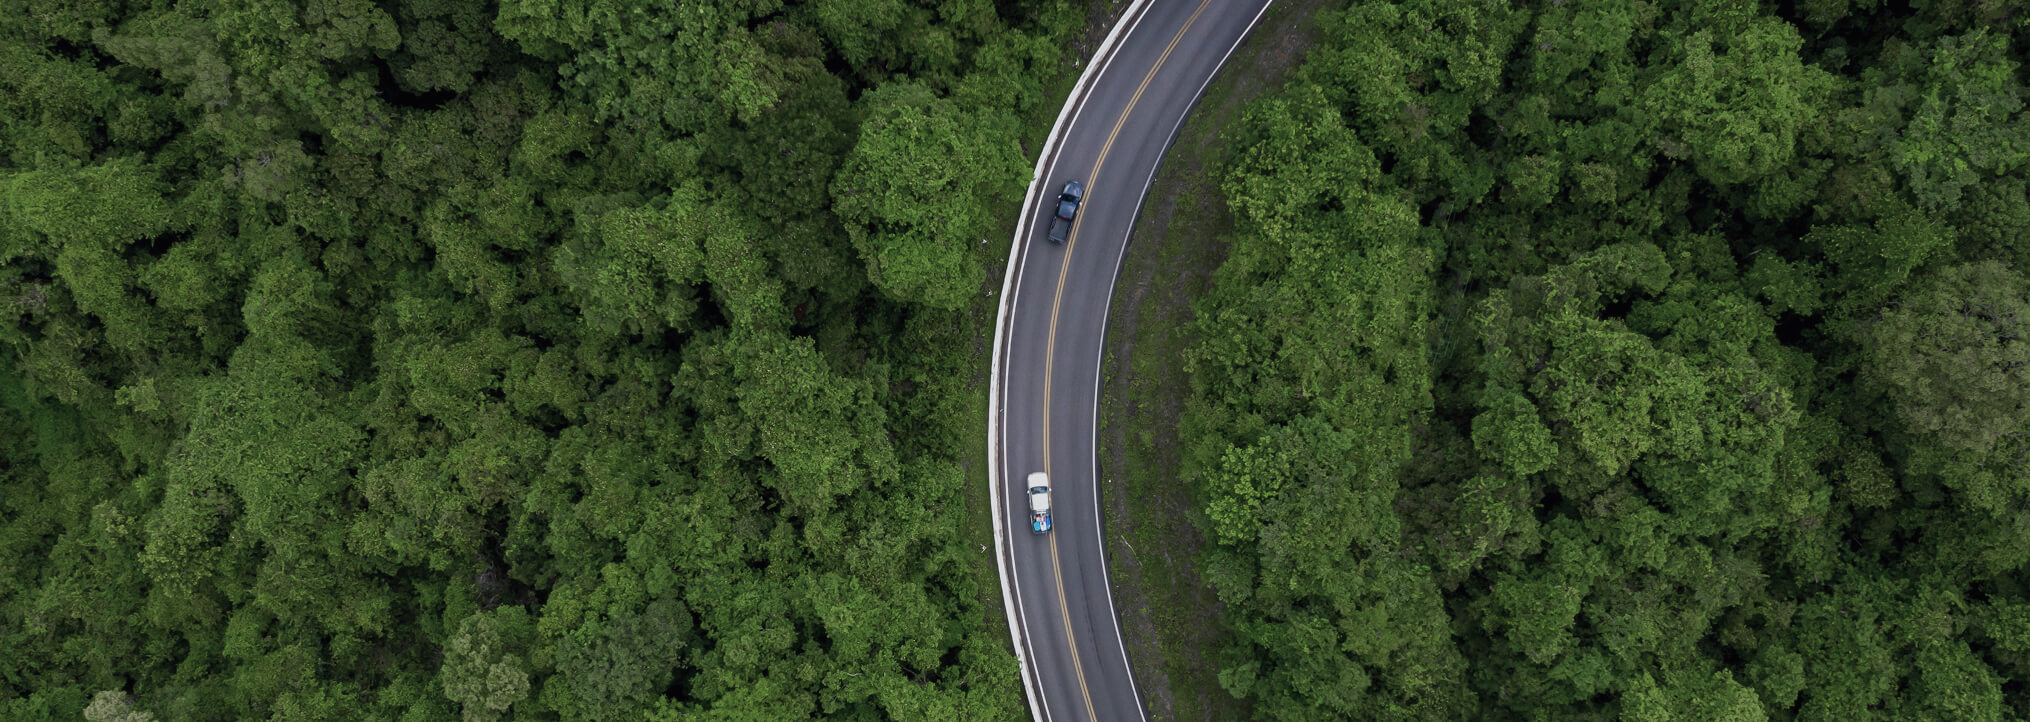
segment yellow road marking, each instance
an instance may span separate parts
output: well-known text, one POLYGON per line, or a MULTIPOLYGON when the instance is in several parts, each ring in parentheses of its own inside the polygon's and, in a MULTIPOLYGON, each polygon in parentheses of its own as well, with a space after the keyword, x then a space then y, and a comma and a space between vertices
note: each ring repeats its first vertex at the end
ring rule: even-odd
POLYGON ((1056 589, 1062 618, 1065 624, 1067 640, 1071 647, 1075 676, 1079 682, 1089 720, 1097 721, 1083 674, 1082 666, 1072 634, 1068 614, 1068 605, 1065 598, 1059 565, 1059 557, 1054 531, 1050 536, 1050 545, 1054 577, 1057 582, 1056 589))
MULTIPOLYGON (((1044 381, 1043 424, 1044 472, 1050 474, 1050 407, 1055 338, 1065 281, 1083 217, 1073 222, 1065 244, 1066 248, 1055 290, 1046 346, 1046 363, 1044 381)), ((1170 42, 1140 83, 1111 130, 1086 181, 1086 197, 1081 202, 1081 207, 1090 199, 1099 173, 1117 136, 1151 81, 1184 36, 1209 4, 1211 0, 1202 0, 1198 7, 1170 42)), ((1061 616, 1088 719, 1092 722, 1098 722, 1080 660, 1064 593, 1054 529, 1050 539, 1054 580, 1056 584, 1061 616)))

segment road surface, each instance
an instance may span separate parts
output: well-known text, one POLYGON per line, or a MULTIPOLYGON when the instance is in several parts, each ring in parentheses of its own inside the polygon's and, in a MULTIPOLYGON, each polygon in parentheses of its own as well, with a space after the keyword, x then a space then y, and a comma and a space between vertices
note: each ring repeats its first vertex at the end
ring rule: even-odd
POLYGON ((1114 283, 1135 217, 1160 161, 1182 120, 1210 79, 1266 9, 1269 0, 1144 0, 1121 18, 1116 43, 1102 50, 1047 147, 1014 247, 997 336, 995 385, 990 403, 990 453, 994 453, 1004 547, 999 551, 1003 587, 1013 596, 1014 630, 1032 713, 1049 722, 1113 722, 1146 720, 1145 707, 1132 678, 1108 584, 1095 475, 1096 404, 1106 317, 1114 283), (1034 536, 1029 530, 1023 478, 1032 471, 1047 471, 1053 480, 1055 533, 1034 536), (1068 243, 1056 245, 1045 238, 1058 189, 1069 179, 1085 183, 1087 194, 1068 243))

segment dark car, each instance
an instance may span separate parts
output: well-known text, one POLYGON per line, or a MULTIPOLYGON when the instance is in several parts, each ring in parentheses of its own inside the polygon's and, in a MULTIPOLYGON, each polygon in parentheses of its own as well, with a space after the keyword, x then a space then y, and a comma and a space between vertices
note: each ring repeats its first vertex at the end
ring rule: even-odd
POLYGON ((1078 181, 1069 181, 1063 188, 1058 197, 1057 207, 1051 225, 1048 238, 1054 243, 1065 243, 1069 238, 1070 230, 1080 206, 1083 195, 1083 187, 1078 181))

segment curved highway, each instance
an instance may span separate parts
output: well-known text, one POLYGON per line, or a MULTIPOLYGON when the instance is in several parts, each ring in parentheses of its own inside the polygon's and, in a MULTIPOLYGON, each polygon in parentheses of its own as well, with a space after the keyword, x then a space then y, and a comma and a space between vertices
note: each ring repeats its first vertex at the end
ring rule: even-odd
POLYGON ((1118 22, 1066 105, 1038 166, 1013 246, 997 327, 989 432, 990 482, 996 484, 997 559, 1033 717, 1051 722, 1138 722, 1148 717, 1130 671, 1108 583, 1096 475, 1095 439, 1099 373, 1107 309, 1129 233, 1161 157, 1199 94, 1267 7, 1269 0, 1138 0, 1118 22), (1022 479, 1035 470, 1051 474, 1055 532, 1031 534, 1022 479), (1085 184, 1086 194, 1068 242, 1059 246, 1046 238, 1057 190, 1072 179, 1085 184))

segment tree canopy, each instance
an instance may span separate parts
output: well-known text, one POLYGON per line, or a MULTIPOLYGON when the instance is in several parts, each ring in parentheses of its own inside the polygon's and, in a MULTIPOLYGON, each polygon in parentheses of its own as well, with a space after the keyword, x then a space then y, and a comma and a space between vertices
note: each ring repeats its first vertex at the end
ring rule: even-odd
POLYGON ((1234 642, 1221 653, 1219 683, 1265 720, 1544 719, 1695 720, 2014 719, 2030 712, 2020 637, 2030 539, 2026 251, 2030 251, 2023 97, 2030 28, 2001 3, 1476 2, 1353 2, 1322 20, 1324 38, 1287 86, 1255 103, 1230 132, 1234 159, 1224 170, 1232 245, 1195 317, 1185 469, 1210 546, 1199 568, 1222 602, 1234 642))
POLYGON ((1013 655, 985 622, 997 608, 960 525, 967 401, 985 259, 978 241, 1020 186, 1019 129, 1029 126, 1084 14, 1067 4, 760 2, 70 2, 27 0, 0 16, 0 569, 0 719, 287 720, 1020 719, 1024 710, 1013 655))

